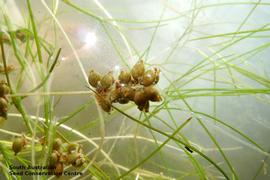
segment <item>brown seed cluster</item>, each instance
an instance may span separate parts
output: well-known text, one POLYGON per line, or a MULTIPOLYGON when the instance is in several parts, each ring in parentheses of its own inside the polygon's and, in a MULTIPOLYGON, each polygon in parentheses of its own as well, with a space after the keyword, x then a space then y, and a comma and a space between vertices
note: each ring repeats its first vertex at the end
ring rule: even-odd
MULTIPOLYGON (((53 142, 52 147, 52 152, 49 159, 49 166, 50 168, 56 176, 60 176, 63 174, 63 170, 65 165, 71 165, 75 167, 80 167, 85 163, 85 159, 82 150, 82 146, 78 144, 74 143, 63 143, 61 139, 60 138, 56 138, 53 142)), ((24 149, 25 147, 29 142, 24 135, 14 137, 12 145, 12 149, 15 154, 16 155, 24 149)), ((40 138, 39 143, 43 146, 47 145, 45 138, 45 136, 44 136, 40 138)))
POLYGON ((0 83, 0 121, 6 120, 7 118, 8 104, 8 100, 7 96, 10 92, 10 89, 6 82, 3 80, 1 80, 0 83))
POLYGON ((88 77, 88 81, 91 86, 94 87, 97 93, 95 96, 101 108, 106 112, 110 112, 112 108, 112 103, 116 103, 125 104, 129 103, 129 101, 133 101, 137 106, 140 111, 149 112, 149 101, 158 102, 162 100, 161 96, 158 91, 154 86, 158 83, 160 70, 156 68, 145 70, 144 62, 140 59, 133 67, 130 71, 122 70, 119 75, 117 80, 114 79, 112 72, 109 72, 103 76, 93 70, 91 70, 88 77))
POLYGON ((64 166, 65 165, 71 165, 75 167, 80 167, 85 163, 85 159, 83 154, 81 145, 74 143, 67 144, 62 142, 62 140, 58 138, 56 138, 53 143, 53 151, 50 157, 50 160, 49 165, 53 167, 54 167, 54 174, 57 176, 61 176, 63 172, 64 166))

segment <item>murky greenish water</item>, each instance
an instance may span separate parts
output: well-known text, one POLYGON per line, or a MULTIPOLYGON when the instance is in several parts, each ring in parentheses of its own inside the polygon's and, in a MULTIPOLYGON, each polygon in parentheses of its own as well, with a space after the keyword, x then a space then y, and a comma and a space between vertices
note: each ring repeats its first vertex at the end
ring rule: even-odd
MULTIPOLYGON (((270 131, 270 68, 269 31, 270 3, 266 0, 135 0, 90 0, 47 0, 33 1, 0 0, 1 13, 0 17, 1 37, 1 78, 12 91, 0 96, 4 102, 8 102, 8 106, 0 102, 0 116, 7 114, 6 120, 2 118, 0 133, 0 179, 154 179, 222 179, 265 180, 270 179, 269 171, 270 131), (130 71, 140 58, 144 61, 145 69, 160 69, 160 80, 155 86, 163 100, 159 102, 150 102, 149 112, 140 111, 135 103, 135 96, 126 104, 114 103, 110 113, 103 111, 98 104, 93 91, 100 94, 109 92, 116 87, 116 81, 110 89, 94 88, 88 84, 88 75, 91 69, 103 75, 111 71, 116 80, 122 70, 130 71), (53 176, 10 175, 11 170, 10 165, 37 166, 55 165, 63 175, 59 177, 53 176), (27 142, 19 144, 22 148, 15 157, 14 152, 14 141, 28 138, 27 142), (12 65, 16 68, 5 74, 5 63, 7 67, 12 65), (78 144, 73 152, 68 150, 73 142, 78 144), (60 148, 55 147, 56 138, 61 139, 60 148), (22 37, 15 33, 23 29, 22 37), (45 140, 45 144, 39 143, 42 136, 45 140), (73 154, 75 161, 69 159, 73 154)), ((128 85, 137 90, 143 87, 134 81, 128 85)), ((31 171, 17 168, 15 172, 27 173, 31 171)), ((31 172, 43 172, 40 170, 32 170, 31 172)))

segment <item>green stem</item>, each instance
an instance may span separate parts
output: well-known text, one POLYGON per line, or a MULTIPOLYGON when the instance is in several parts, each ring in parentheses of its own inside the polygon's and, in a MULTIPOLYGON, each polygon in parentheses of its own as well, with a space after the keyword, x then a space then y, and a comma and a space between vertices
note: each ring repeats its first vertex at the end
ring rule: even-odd
POLYGON ((49 68, 49 72, 40 84, 38 85, 33 89, 28 92, 31 92, 29 93, 34 92, 40 88, 46 83, 50 76, 56 64, 61 52, 61 48, 60 48, 57 53, 56 58, 55 58, 53 63, 50 69, 49 68))
MULTIPOLYGON (((30 124, 30 120, 24 108, 21 103, 21 99, 18 97, 13 97, 12 99, 14 104, 17 109, 21 114, 30 134, 32 135, 32 128, 30 124)), ((16 94, 13 89, 11 85, 11 84, 8 73, 7 72, 7 67, 5 55, 4 47, 2 39, 2 37, 0 37, 1 50, 3 62, 5 71, 5 74, 7 81, 9 88, 10 86, 11 94, 16 94)))
POLYGON ((135 118, 124 112, 112 105, 113 108, 130 119, 141 125, 158 133, 172 139, 177 142, 187 147, 193 151, 197 153, 212 164, 214 166, 222 173, 227 180, 229 180, 229 177, 227 175, 219 165, 218 165, 211 159, 206 155, 194 147, 170 135, 159 130, 144 123, 140 121, 135 118))
POLYGON ((44 62, 43 61, 42 59, 41 48, 39 38, 37 32, 35 21, 34 19, 32 10, 30 0, 27 0, 27 5, 29 14, 32 27, 35 41, 37 49, 38 58, 40 63, 44 62))
POLYGON ((172 135, 157 148, 144 159, 141 161, 136 165, 128 171, 127 172, 123 174, 119 177, 116 179, 120 179, 127 175, 134 170, 140 166, 148 160, 153 156, 165 146, 171 139, 173 137, 186 125, 189 123, 192 118, 191 117, 189 118, 180 126, 176 129, 172 135))

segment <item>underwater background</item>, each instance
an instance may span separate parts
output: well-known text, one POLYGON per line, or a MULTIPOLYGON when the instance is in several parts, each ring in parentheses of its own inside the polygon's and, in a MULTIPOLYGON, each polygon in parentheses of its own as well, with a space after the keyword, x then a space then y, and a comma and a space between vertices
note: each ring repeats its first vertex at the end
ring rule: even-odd
MULTIPOLYGON (((56 137, 68 142, 81 143, 86 162, 80 167, 64 166, 65 170, 84 172, 82 176, 61 176, 60 179, 215 179, 252 179, 265 180, 270 179, 269 171, 270 131, 270 67, 269 30, 270 2, 266 0, 110 0, 50 0, 30 1, 0 0, 1 13, 0 20, 2 37, 7 36, 9 42, 3 44, 1 55, 1 67, 6 63, 15 66, 11 72, 1 72, 1 80, 6 80, 8 74, 11 89, 7 119, 1 123, 0 136, 1 169, 0 179, 10 179, 8 164, 46 164, 52 151, 49 144, 46 148, 38 143, 38 139, 44 136, 50 145, 56 137), (162 98, 162 102, 150 102, 149 112, 140 111, 132 101, 126 104, 114 104, 110 113, 105 112, 100 107, 88 82, 88 75, 91 69, 103 75, 111 71, 116 80, 121 70, 130 70, 142 58, 146 69, 156 68, 160 70, 159 81, 155 86, 162 98), (25 134, 29 140, 25 148, 16 157, 12 151, 13 137, 25 134), (21 42, 12 32, 22 28, 27 36, 21 42)), ((22 177, 22 179, 57 179, 57 176, 43 177, 22 177)))

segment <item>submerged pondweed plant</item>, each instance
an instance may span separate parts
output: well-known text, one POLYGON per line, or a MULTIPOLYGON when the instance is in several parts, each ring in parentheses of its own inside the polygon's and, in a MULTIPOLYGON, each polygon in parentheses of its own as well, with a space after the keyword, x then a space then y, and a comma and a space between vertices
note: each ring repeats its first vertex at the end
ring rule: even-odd
POLYGON ((114 80, 112 72, 107 73, 103 77, 98 73, 93 70, 91 70, 89 74, 88 79, 89 84, 95 88, 96 92, 95 96, 99 104, 104 111, 110 112, 112 108, 112 103, 116 103, 125 104, 129 103, 129 101, 133 101, 137 106, 139 110, 145 112, 149 112, 149 101, 158 102, 162 100, 161 96, 158 90, 153 86, 158 83, 159 79, 159 75, 160 71, 156 68, 145 71, 144 63, 140 59, 133 67, 130 72, 122 70, 119 75, 117 80, 114 80))
POLYGON ((269 39, 270 35, 269 18, 270 3, 263 0, 245 1, 227 0, 121 1, 45 0, 36 1, 32 0, 0 0, 0 122, 0 179, 44 179, 96 179, 100 180, 131 179, 141 180, 206 179, 212 180, 221 179, 259 179, 270 179, 269 166, 269 108, 270 104, 269 39))

